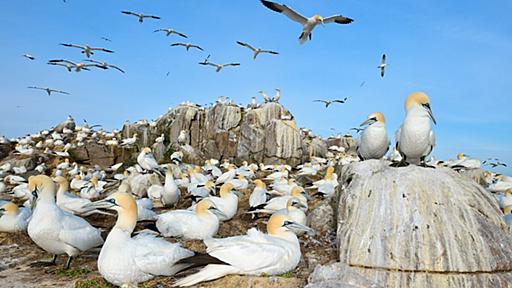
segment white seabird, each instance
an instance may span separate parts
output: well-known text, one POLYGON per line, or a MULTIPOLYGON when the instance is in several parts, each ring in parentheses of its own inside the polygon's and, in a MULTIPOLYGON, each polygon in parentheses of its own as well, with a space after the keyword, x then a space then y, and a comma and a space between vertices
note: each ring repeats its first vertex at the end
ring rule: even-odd
POLYGON ((289 217, 283 215, 273 215, 269 220, 267 226, 267 235, 254 228, 249 229, 246 235, 215 239, 215 238, 204 240, 207 250, 207 254, 199 254, 180 260, 177 264, 188 264, 193 267, 204 266, 200 271, 177 281, 173 286, 191 286, 204 281, 214 280, 229 274, 256 275, 275 275, 287 272, 295 268, 298 264, 301 258, 300 243, 294 231, 313 231, 309 227, 293 222, 289 217))
POLYGON ((154 19, 160 19, 160 17, 159 16, 151 15, 146 15, 142 13, 137 13, 129 11, 121 11, 121 13, 128 15, 136 16, 137 17, 139 22, 142 24, 145 18, 154 19))
POLYGON ((103 277, 109 282, 116 285, 130 287, 135 286, 139 283, 149 280, 159 275, 170 276, 174 274, 184 266, 182 265, 175 265, 178 260, 192 256, 194 253, 184 248, 182 248, 180 244, 167 242, 163 239, 150 234, 140 234, 132 238, 131 235, 136 225, 138 216, 136 202, 130 194, 121 192, 117 192, 104 199, 88 205, 93 209, 100 208, 114 210, 118 212, 118 217, 115 225, 108 235, 99 255, 98 260, 98 270, 103 277))
POLYGON ((380 159, 388 152, 390 145, 390 141, 387 135, 385 124, 385 119, 383 114, 379 112, 376 112, 369 115, 365 121, 360 125, 360 127, 368 125, 364 130, 358 140, 356 150, 358 155, 361 160, 376 159, 380 159))
POLYGON ((54 254, 53 262, 55 262, 57 255, 66 254, 69 256, 65 269, 69 268, 72 258, 76 256, 80 253, 103 244, 100 230, 93 227, 86 221, 79 217, 64 211, 57 206, 55 202, 55 184, 48 176, 42 175, 29 177, 29 191, 31 191, 36 199, 36 205, 27 229, 28 235, 39 247, 48 252, 54 254))
POLYGON ((285 5, 279 4, 271 1, 261 0, 261 3, 266 7, 276 12, 281 13, 285 15, 292 20, 300 23, 303 27, 303 31, 299 37, 300 44, 303 44, 307 39, 311 40, 312 30, 319 24, 333 23, 344 24, 348 24, 354 21, 353 19, 340 15, 336 15, 325 18, 319 15, 315 15, 309 18, 304 17, 295 11, 285 5))
POLYGON ((381 77, 384 77, 385 71, 385 69, 389 64, 386 63, 386 54, 383 54, 381 59, 381 63, 376 67, 380 69, 380 73, 381 77))
POLYGON ((80 49, 82 54, 86 54, 84 55, 88 58, 90 58, 91 55, 95 55, 93 51, 100 51, 108 53, 114 53, 114 51, 105 48, 95 47, 91 47, 88 45, 81 45, 71 44, 61 43, 60 45, 67 47, 76 48, 80 49))
POLYGON ((175 30, 170 28, 164 28, 160 29, 154 30, 154 32, 163 32, 167 35, 165 36, 170 36, 171 34, 175 34, 184 38, 189 38, 186 35, 175 30))
POLYGON ((394 166, 401 166, 409 164, 421 165, 425 166, 425 159, 432 151, 435 145, 435 135, 431 128, 431 120, 435 125, 436 122, 431 109, 429 97, 425 93, 419 92, 414 92, 407 97, 405 105, 406 116, 401 126, 397 131, 395 136, 396 142, 395 146, 402 157, 402 161, 394 166))
POLYGON ((247 43, 239 41, 236 41, 236 43, 247 48, 248 48, 253 51, 253 60, 256 60, 256 57, 261 53, 266 53, 276 55, 280 53, 271 50, 267 50, 259 48, 256 48, 247 43))
POLYGON ((28 225, 28 221, 31 215, 31 209, 23 207, 19 208, 14 203, 10 202, 6 202, 4 203, 0 203, 0 232, 5 232, 14 233, 19 232, 26 231, 28 225))

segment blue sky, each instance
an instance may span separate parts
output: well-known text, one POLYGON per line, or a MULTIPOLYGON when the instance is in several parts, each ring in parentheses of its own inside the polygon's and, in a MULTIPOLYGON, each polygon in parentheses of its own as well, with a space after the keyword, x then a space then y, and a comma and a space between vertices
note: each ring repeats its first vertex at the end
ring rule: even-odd
MULTIPOLYGON (((78 120, 84 118, 94 124, 102 124, 106 129, 119 128, 125 120, 152 119, 165 112, 167 108, 188 100, 203 104, 212 102, 220 95, 229 96, 239 103, 246 103, 262 89, 272 93, 277 86, 282 90, 282 102, 295 116, 300 126, 312 128, 318 135, 329 136, 331 127, 342 133, 362 122, 369 113, 380 110, 386 116, 388 133, 392 136, 404 117, 403 101, 412 91, 423 91, 429 94, 438 124, 435 128, 438 143, 433 153, 438 158, 452 158, 460 151, 479 158, 497 157, 512 164, 512 121, 511 104, 512 24, 509 14, 512 9, 512 2, 504 0, 490 1, 386 1, 330 0, 308 1, 288 0, 284 3, 307 16, 318 14, 328 16, 339 13, 356 20, 350 25, 329 24, 315 29, 312 41, 299 46, 300 26, 284 17, 263 7, 258 0, 192 0, 170 1, 68 0, 66 4, 58 0, 20 1, 1 1, 0 36, 2 46, 0 76, 2 80, 0 133, 10 137, 22 135, 50 127, 70 114, 78 120), (94 58, 119 65, 127 74, 122 74, 114 70, 68 73, 64 68, 45 65, 48 59, 62 58, 78 61, 84 59, 77 49, 61 47, 59 43, 89 44, 115 50, 114 54, 97 53, 94 58), (171 43, 183 40, 175 36, 167 37, 152 30, 169 26, 188 35, 190 42, 201 45, 206 51, 186 51, 181 47, 170 47, 171 43), (250 51, 234 43, 238 40, 281 52, 278 56, 260 55, 256 61, 252 60, 250 51), (215 73, 212 67, 204 67, 196 64, 209 54, 213 63, 240 62, 241 66, 215 73), (158 15, 162 20, 147 20, 140 25, 136 18, 120 14, 121 9, 158 15), (48 97, 41 91, 26 89, 29 85, 46 86, 67 91, 73 94, 48 97), (313 99, 340 98, 352 96, 347 104, 325 108, 313 99), (377 68, 382 52, 387 54, 390 65, 385 78, 381 79, 377 68), (30 61, 22 57, 24 53, 32 53, 37 60, 30 61), (113 42, 106 42, 100 37, 109 37, 113 42)), ((498 171, 512 173, 511 168, 498 171)))

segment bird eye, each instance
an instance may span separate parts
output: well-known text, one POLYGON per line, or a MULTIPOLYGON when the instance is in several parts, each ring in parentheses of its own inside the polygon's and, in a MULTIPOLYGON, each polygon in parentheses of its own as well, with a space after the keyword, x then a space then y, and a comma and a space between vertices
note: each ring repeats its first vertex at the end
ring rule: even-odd
POLYGON ((117 205, 115 199, 111 198, 112 199, 109 199, 106 201, 115 205, 117 205))
POLYGON ((291 224, 294 222, 288 221, 284 221, 283 225, 281 226, 286 226, 291 224))
POLYGON ((428 103, 424 103, 426 104, 422 104, 423 106, 430 109, 430 104, 428 103))

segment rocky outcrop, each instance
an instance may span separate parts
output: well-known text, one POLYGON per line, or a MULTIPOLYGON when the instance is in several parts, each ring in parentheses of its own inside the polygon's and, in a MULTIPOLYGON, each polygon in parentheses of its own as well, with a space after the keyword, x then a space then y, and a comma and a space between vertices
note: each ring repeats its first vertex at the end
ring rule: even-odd
POLYGON ((72 148, 68 151, 72 160, 80 164, 99 165, 103 167, 108 167, 116 163, 125 162, 136 157, 137 153, 136 148, 125 148, 110 146, 99 144, 93 142, 89 142, 81 146, 76 147, 72 148))
POLYGON ((221 159, 231 159, 238 163, 244 161, 272 163, 284 163, 295 165, 309 159, 310 155, 324 157, 327 151, 327 143, 319 137, 311 137, 303 133, 297 126, 290 112, 278 103, 271 102, 262 105, 257 108, 245 109, 237 105, 223 104, 218 103, 209 108, 205 108, 190 104, 183 104, 167 112, 152 126, 148 123, 126 124, 122 131, 123 137, 130 137, 136 132, 138 136, 137 147, 151 146, 156 138, 162 134, 165 135, 166 154, 179 150, 184 150, 185 146, 178 143, 178 136, 182 130, 186 131, 187 137, 185 145, 188 145, 185 152, 195 154, 193 158, 199 161, 210 158, 221 159))
MULTIPOLYGON (((348 283, 349 275, 356 274, 387 287, 507 287, 512 281, 512 234, 504 222, 496 200, 474 181, 447 168, 432 169, 413 166, 398 168, 389 168, 389 162, 376 160, 357 162, 338 169, 343 185, 339 186, 339 201, 337 223, 337 240, 340 269, 350 269, 349 273, 340 273, 334 279, 339 283, 348 283)), ((323 282, 317 279, 315 283, 323 282)))

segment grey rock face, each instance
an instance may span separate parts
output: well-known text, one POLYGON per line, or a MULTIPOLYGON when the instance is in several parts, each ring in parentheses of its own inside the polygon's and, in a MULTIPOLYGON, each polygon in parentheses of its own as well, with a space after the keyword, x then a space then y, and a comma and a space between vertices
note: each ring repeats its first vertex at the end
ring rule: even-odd
MULTIPOLYGON (((512 234, 504 223, 496 199, 474 181, 447 168, 434 169, 411 166, 400 168, 389 168, 389 162, 378 160, 371 160, 351 164, 341 169, 343 185, 340 185, 337 225, 337 240, 339 261, 364 277, 372 280, 386 287, 505 287, 512 281, 512 234)), ((345 279, 341 277, 337 279, 342 283, 345 279)))

